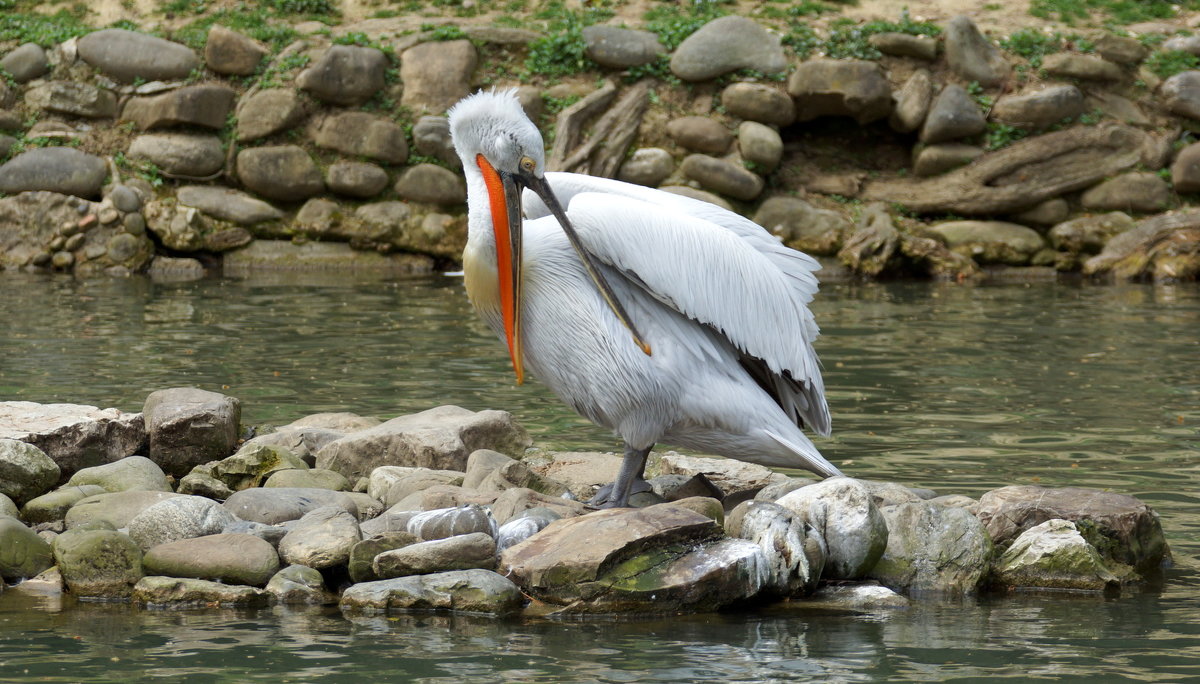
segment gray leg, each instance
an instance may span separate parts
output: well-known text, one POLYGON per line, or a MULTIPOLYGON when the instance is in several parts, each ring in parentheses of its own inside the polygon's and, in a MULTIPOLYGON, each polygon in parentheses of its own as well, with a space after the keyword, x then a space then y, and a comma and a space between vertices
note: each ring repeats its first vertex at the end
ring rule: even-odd
POLYGON ((588 503, 593 506, 601 508, 614 508, 627 506, 629 496, 636 492, 647 491, 651 488, 644 478, 644 470, 648 456, 653 446, 648 447, 643 450, 634 449, 626 445, 624 458, 619 473, 615 482, 602 488, 588 503))

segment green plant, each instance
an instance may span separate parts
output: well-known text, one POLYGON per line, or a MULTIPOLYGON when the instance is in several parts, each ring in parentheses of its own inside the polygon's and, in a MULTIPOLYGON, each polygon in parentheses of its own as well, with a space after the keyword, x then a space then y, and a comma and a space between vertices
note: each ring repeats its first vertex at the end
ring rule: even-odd
POLYGON ((421 27, 423 31, 429 31, 431 39, 435 41, 446 41, 464 39, 468 37, 461 27, 452 24, 436 25, 426 24, 421 27))
POLYGON ((869 41, 870 36, 881 33, 900 33, 933 37, 940 35, 941 28, 929 22, 919 22, 912 20, 906 8, 897 22, 873 21, 857 26, 852 19, 844 18, 837 19, 831 25, 831 33, 821 48, 827 56, 834 58, 879 59, 882 55, 869 41))
POLYGON ((1195 0, 1184 0, 1175 3, 1156 0, 1031 0, 1029 13, 1033 16, 1045 19, 1056 19, 1068 25, 1072 25, 1078 21, 1087 21, 1095 16, 1109 23, 1124 24, 1146 21, 1168 19, 1178 16, 1180 10, 1194 10, 1198 4, 1195 0))
POLYGON ((986 111, 990 110, 994 102, 993 98, 985 94, 982 85, 977 81, 971 81, 965 88, 967 93, 976 103, 982 110, 986 111))
POLYGON ((336 16, 340 14, 334 3, 329 0, 269 0, 266 4, 270 6, 280 14, 318 15, 331 16, 336 16))
POLYGON ((1035 68, 1040 68, 1042 64, 1042 57, 1063 50, 1061 36, 1057 33, 1049 35, 1037 29, 1028 28, 1018 30, 999 42, 1000 46, 1010 52, 1024 58, 1035 68))
POLYGON ((258 5, 248 9, 243 5, 239 5, 232 9, 222 9, 189 23, 173 32, 172 38, 198 50, 204 47, 210 27, 217 23, 270 45, 276 52, 295 40, 299 35, 292 27, 281 21, 267 8, 258 5))
POLYGON ((1200 57, 1187 52, 1175 50, 1153 52, 1145 61, 1145 66, 1158 76, 1162 78, 1167 78, 1184 71, 1194 70, 1200 67, 1200 57))
POLYGON ((787 46, 801 59, 807 58, 821 43, 820 39, 812 28, 805 24, 796 23, 791 25, 788 33, 783 36, 782 43, 787 46))
POLYGON ((54 15, 45 15, 36 13, 10 12, 6 11, 0 14, 0 43, 11 41, 18 43, 33 42, 45 48, 49 48, 67 40, 84 35, 95 30, 81 22, 77 16, 65 10, 61 10, 54 15))
POLYGON ((659 42, 670 52, 675 50, 687 37, 709 22, 726 14, 726 10, 714 2, 695 2, 687 5, 684 11, 672 5, 661 5, 650 9, 643 16, 645 23, 645 29, 658 35, 659 42))
POLYGON ((146 181, 154 187, 160 187, 163 182, 161 171, 156 164, 147 161, 131 160, 126 157, 123 152, 118 152, 113 157, 113 161, 117 167, 146 181))
POLYGON ((553 3, 536 17, 549 19, 547 35, 532 42, 525 63, 526 73, 555 77, 566 76, 585 71, 596 66, 586 55, 586 42, 582 35, 583 28, 612 15, 606 11, 588 10, 577 12, 562 9, 560 4, 553 3))
POLYGON ((1007 146, 1027 136, 1028 132, 1023 129, 1012 126, 1007 124, 995 122, 988 122, 985 134, 985 149, 990 150, 996 150, 1007 146))

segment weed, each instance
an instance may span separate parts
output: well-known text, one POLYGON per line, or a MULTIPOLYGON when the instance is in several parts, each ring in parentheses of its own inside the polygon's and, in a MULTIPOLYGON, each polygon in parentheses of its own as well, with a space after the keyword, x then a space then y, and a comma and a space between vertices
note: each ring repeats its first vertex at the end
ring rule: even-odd
POLYGON ((942 29, 933 23, 912 21, 907 9, 902 12, 899 22, 872 21, 860 26, 854 24, 853 20, 846 18, 834 20, 829 37, 822 46, 823 52, 830 58, 851 58, 869 60, 879 59, 882 55, 869 41, 870 36, 881 33, 899 33, 937 37, 942 29))
POLYGON ((422 31, 429 31, 431 39, 435 41, 448 41, 453 40, 466 39, 467 35, 460 26, 450 24, 438 25, 425 24, 421 26, 422 31))
POLYGON ((273 8, 278 14, 338 16, 340 13, 334 4, 328 0, 268 0, 266 4, 273 8))
POLYGON ((1000 149, 1009 145, 1027 136, 1028 132, 1023 129, 1012 126, 1007 124, 995 122, 989 122, 987 125, 987 130, 985 134, 985 149, 990 151, 1000 149))
POLYGON ((548 34, 530 44, 525 66, 527 73, 555 77, 571 75, 593 68, 594 64, 586 55, 586 42, 582 35, 582 28, 612 16, 611 11, 600 9, 587 9, 579 12, 567 10, 558 2, 552 2, 535 17, 548 20, 548 34))
POLYGON ((562 98, 549 96, 544 96, 545 108, 546 115, 554 115, 579 101, 581 97, 577 95, 573 95, 562 98))
POLYGON ((792 24, 788 33, 783 36, 782 43, 790 48, 798 58, 805 59, 820 46, 821 41, 812 28, 805 24, 792 24))
POLYGON ((1041 68, 1043 56, 1063 50, 1060 34, 1049 35, 1037 29, 1029 28, 1016 31, 1006 38, 1000 41, 1000 47, 1027 60, 1032 67, 1041 68))
POLYGON ((1033 16, 1045 19, 1056 19, 1068 25, 1072 25, 1077 21, 1086 21, 1093 18, 1093 14, 1109 23, 1122 25, 1145 21, 1168 19, 1178 16, 1180 10, 1196 9, 1200 4, 1193 0, 1186 0, 1176 3, 1148 0, 1031 0, 1029 13, 1033 16))
POLYGON ((198 50, 204 48, 210 28, 217 23, 268 44, 277 51, 294 41, 299 34, 289 25, 278 21, 272 13, 259 5, 250 10, 241 5, 234 9, 221 9, 186 25, 175 31, 172 38, 198 50))
POLYGON ((645 29, 658 35, 659 42, 671 53, 688 37, 709 22, 726 14, 726 10, 714 2, 696 2, 691 4, 687 10, 681 10, 671 5, 661 5, 648 10, 643 16, 645 23, 645 29))
POLYGON ((53 15, 32 13, 0 12, 0 43, 11 41, 18 43, 33 42, 45 48, 49 48, 64 41, 87 34, 95 29, 82 23, 79 18, 65 10, 61 10, 53 15))
POLYGON ((1175 50, 1154 52, 1145 61, 1145 66, 1158 76, 1162 78, 1166 78, 1182 72, 1200 68, 1200 57, 1187 52, 1175 50))
POLYGON ((161 5, 161 10, 165 13, 171 15, 200 14, 204 13, 207 9, 207 0, 172 0, 161 5))
POLYGON ((965 88, 966 92, 976 103, 980 108, 986 112, 990 110, 994 102, 993 98, 985 94, 982 85, 977 81, 971 81, 965 88))

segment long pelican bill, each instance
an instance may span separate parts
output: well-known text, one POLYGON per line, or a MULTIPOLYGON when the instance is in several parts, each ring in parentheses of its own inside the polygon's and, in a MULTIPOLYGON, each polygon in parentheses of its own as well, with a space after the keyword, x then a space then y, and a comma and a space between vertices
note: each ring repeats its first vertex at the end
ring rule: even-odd
POLYGON ((505 336, 518 385, 523 384, 524 375, 521 336, 521 305, 522 222, 520 214, 519 191, 511 176, 498 172, 480 153, 476 158, 487 188, 497 255, 498 285, 505 336))

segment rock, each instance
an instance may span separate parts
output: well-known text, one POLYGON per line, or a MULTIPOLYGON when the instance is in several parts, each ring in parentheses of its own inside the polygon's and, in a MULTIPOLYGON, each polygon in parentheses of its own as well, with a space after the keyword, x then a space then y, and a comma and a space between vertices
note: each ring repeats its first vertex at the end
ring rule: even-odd
POLYGON ((383 579, 456 570, 482 569, 489 570, 494 569, 496 564, 496 544, 492 535, 484 533, 471 533, 430 541, 420 542, 397 549, 382 552, 375 557, 372 567, 375 575, 383 579))
POLYGON ((111 118, 117 115, 117 98, 112 92, 89 84, 69 81, 47 81, 29 87, 25 95, 25 103, 28 108, 87 118, 111 118))
POLYGON ((254 74, 262 60, 270 51, 260 43, 242 34, 215 23, 209 31, 205 45, 204 60, 209 69, 220 74, 248 76, 254 74))
POLYGON ((16 440, 0 438, 0 494, 9 498, 17 505, 22 505, 46 492, 58 482, 60 473, 59 466, 40 449, 31 444, 16 440))
POLYGON ((1106 559, 1131 566, 1144 573, 1155 571, 1170 560, 1170 552, 1163 534, 1157 513, 1136 498, 1126 495, 1074 487, 1053 489, 1030 485, 1007 486, 985 493, 980 499, 975 513, 983 523, 997 545, 1004 545, 1024 531, 1049 520, 1060 519, 1072 521, 1106 559))
POLYGON ((238 117, 236 138, 238 142, 246 142, 269 136, 295 127, 305 118, 306 108, 297 91, 289 88, 277 88, 258 91, 242 99, 237 110, 238 117))
POLYGON ((540 454, 529 461, 531 469, 539 474, 567 484, 576 500, 588 500, 603 486, 615 480, 623 460, 622 456, 611 453, 581 452, 549 452, 540 454))
POLYGON ((295 81, 300 88, 319 100, 337 105, 356 106, 363 104, 385 86, 385 72, 388 67, 388 58, 379 50, 374 48, 343 45, 332 45, 316 62, 299 74, 295 81))
POLYGON ((348 244, 328 243, 316 243, 294 244, 290 241, 257 239, 243 249, 223 255, 223 273, 227 276, 236 277, 267 271, 294 273, 327 273, 332 272, 365 274, 374 277, 389 277, 433 274, 433 259, 426 255, 404 254, 384 254, 354 250, 348 244))
POLYGON ((715 120, 701 116, 689 116, 671 120, 666 127, 666 132, 677 144, 691 151, 717 155, 724 154, 729 148, 735 138, 727 128, 715 120))
POLYGON ((18 83, 25 83, 42 76, 50 71, 50 65, 45 52, 40 46, 31 42, 23 44, 7 53, 0 61, 0 70, 7 72, 18 83))
POLYGON ((234 454, 217 462, 210 462, 193 468, 189 476, 200 474, 216 478, 232 491, 244 490, 253 487, 261 487, 272 474, 283 471, 295 470, 306 471, 309 467, 300 457, 283 447, 254 442, 245 444, 234 454))
POLYGON ((150 201, 145 208, 145 218, 150 229, 168 249, 184 252, 206 251, 211 252, 224 252, 246 245, 253 237, 245 228, 205 216, 194 208, 167 201, 150 201))
POLYGON ((1189 209, 1173 213, 1157 215, 1140 221, 1134 228, 1109 240, 1102 253, 1083 262, 1083 274, 1088 275, 1102 275, 1125 280, 1148 279, 1163 282, 1194 279, 1200 272, 1200 248, 1200 214, 1189 209))
POLYGON ((1004 95, 997 99, 991 111, 990 118, 995 121, 1027 129, 1042 129, 1083 114, 1086 110, 1083 93, 1075 85, 1054 85, 1026 95, 1004 95))
POLYGON ((909 57, 929 61, 935 60, 937 55, 937 39, 932 36, 924 35, 914 35, 897 32, 882 32, 868 36, 868 42, 883 54, 902 57, 909 57))
POLYGON ((413 146, 417 154, 433 157, 455 169, 461 168, 461 161, 453 147, 450 134, 448 119, 444 116, 427 115, 420 117, 414 125, 412 130, 413 146))
POLYGON ((262 486, 270 488, 312 488, 327 489, 335 491, 348 491, 351 487, 349 482, 340 474, 333 471, 318 469, 287 469, 277 471, 271 474, 262 486))
POLYGON ((856 579, 864 576, 874 566, 885 550, 888 542, 888 530, 884 519, 866 486, 857 480, 836 476, 796 490, 780 498, 776 503, 797 514, 802 521, 810 525, 825 542, 827 551, 823 577, 830 579, 856 579))
POLYGON ((537 508, 549 508, 561 517, 573 517, 582 515, 588 511, 582 503, 558 496, 549 496, 524 488, 517 488, 504 491, 497 496, 492 504, 492 513, 498 523, 503 524, 524 513, 529 510, 537 508))
POLYGON ((1080 200, 1083 207, 1089 210, 1116 210, 1128 212, 1153 213, 1164 211, 1171 203, 1173 199, 1171 189, 1168 185, 1158 174, 1149 172, 1134 172, 1120 175, 1099 184, 1082 193, 1080 200))
POLYGON ((245 149, 237 154, 237 176, 251 190, 268 198, 284 201, 301 201, 324 191, 324 185, 320 171, 307 152, 295 144, 245 149))
POLYGON ((889 125, 895 130, 902 133, 908 133, 918 129, 923 124, 931 103, 933 94, 933 88, 932 79, 929 71, 925 69, 918 69, 908 78, 895 96, 895 106, 889 117, 889 125))
POLYGON ((529 509, 509 520, 496 531, 496 553, 501 553, 508 548, 527 539, 562 517, 552 509, 544 507, 529 509))
MULTIPOLYGON (((53 545, 54 560, 69 591, 79 597, 120 598, 128 597, 132 592, 132 588, 142 577, 142 552, 128 536, 113 530, 68 530, 57 537, 53 545)), ((128 496, 124 494, 113 495, 106 496, 128 496)))
POLYGON ((98 485, 108 492, 119 492, 132 490, 164 492, 170 492, 171 488, 162 469, 154 462, 142 456, 130 456, 113 463, 81 469, 72 475, 65 486, 98 485))
POLYGON ((289 565, 275 574, 267 584, 266 590, 279 604, 327 605, 338 602, 337 596, 327 590, 324 583, 324 578, 318 570, 300 565, 289 565))
POLYGON ((401 59, 400 76, 404 86, 401 103, 415 111, 441 114, 470 93, 474 72, 478 59, 477 51, 469 40, 452 40, 421 43, 403 52, 401 59))
POLYGON ((70 476, 81 468, 119 460, 138 451, 145 440, 144 424, 141 414, 124 413, 116 409, 99 409, 93 406, 66 404, 39 404, 31 402, 0 402, 0 439, 11 439, 31 444, 39 448, 59 466, 62 477, 70 476))
POLYGON ((108 197, 116 209, 121 212, 127 213, 139 211, 142 207, 143 203, 141 196, 133 189, 126 185, 115 185, 108 192, 108 197))
POLYGON ((986 130, 986 120, 974 101, 962 86, 951 84, 944 87, 934 100, 928 113, 921 131, 920 140, 928 145, 978 135, 986 130))
POLYGON ((618 180, 654 188, 669 177, 675 171, 675 162, 670 153, 660 148, 641 148, 634 151, 630 157, 620 166, 617 176, 618 180))
POLYGON ((1194 143, 1181 149, 1171 167, 1172 184, 1177 193, 1188 193, 1200 191, 1200 144, 1194 143))
POLYGON ((397 181, 394 188, 397 195, 406 200, 441 205, 460 205, 466 202, 466 184, 461 176, 436 164, 422 163, 411 167, 405 170, 397 181))
POLYGON ((132 518, 128 524, 128 534, 144 551, 158 545, 181 540, 218 534, 238 519, 218 502, 199 496, 181 496, 161 501, 150 506, 132 518))
POLYGON ((769 484, 786 479, 786 476, 774 472, 767 467, 733 459, 693 457, 671 452, 662 455, 654 471, 657 474, 675 474, 689 476, 703 474, 727 496, 734 496, 743 492, 755 491, 769 484))
POLYGON ((1104 32, 1092 40, 1096 50, 1105 60, 1124 65, 1137 65, 1146 57, 1148 49, 1136 38, 1125 36, 1119 36, 1108 32, 1104 32))
POLYGON ((957 593, 974 593, 981 581, 986 578, 992 553, 992 543, 982 523, 964 508, 951 508, 923 501, 884 506, 881 510, 888 527, 888 541, 886 550, 867 576, 897 591, 927 591, 957 593))
POLYGON ((725 160, 700 154, 693 154, 686 157, 680 167, 680 171, 687 177, 695 181, 708 190, 730 196, 736 199, 747 201, 751 200, 760 194, 764 185, 762 178, 741 166, 725 160))
POLYGON ((785 495, 802 487, 813 484, 818 481, 810 478, 790 477, 764 487, 755 495, 754 500, 774 503, 785 495))
POLYGON ((801 604, 806 609, 825 612, 832 611, 845 611, 858 613, 907 608, 910 604, 909 600, 888 588, 872 584, 855 584, 853 585, 825 585, 801 604))
POLYGON ((795 120, 795 105, 791 98, 785 93, 774 87, 762 84, 741 82, 728 85, 721 93, 721 103, 728 114, 750 121, 776 125, 781 127, 790 125, 795 120))
POLYGON ((268 489, 255 488, 236 492, 224 502, 224 506, 238 518, 270 525, 298 519, 311 511, 324 506, 337 506, 357 517, 358 510, 354 500, 345 493, 319 489, 272 488, 268 489))
POLYGON ((463 485, 464 472, 393 466, 381 466, 372 471, 368 480, 367 493, 390 507, 410 495, 436 485, 463 485))
POLYGON ((374 581, 381 579, 374 571, 373 564, 375 557, 384 552, 403 548, 421 542, 417 536, 403 531, 386 531, 364 539, 357 543, 351 548, 348 561, 348 569, 351 580, 356 583, 374 581))
POLYGON ((325 118, 317 127, 313 137, 317 145, 355 156, 362 156, 392 164, 403 164, 408 158, 408 148, 403 128, 389 119, 364 112, 346 112, 325 118))
POLYGON ((1119 66, 1094 55, 1061 52, 1047 55, 1043 58, 1043 69, 1050 75, 1062 78, 1070 78, 1083 80, 1116 81, 1123 79, 1123 74, 1119 66))
POLYGON ((675 50, 670 61, 671 72, 685 81, 701 81, 708 80, 739 69, 751 69, 769 75, 785 71, 788 63, 779 37, 752 20, 741 16, 730 15, 714 19, 686 38, 675 50))
POLYGON ((225 160, 225 154, 219 137, 215 135, 194 133, 161 133, 141 135, 132 141, 127 152, 128 156, 132 159, 151 162, 165 172, 172 175, 201 178, 215 174, 223 168, 225 160))
POLYGON ((130 83, 138 79, 146 81, 166 81, 182 79, 201 66, 198 56, 186 46, 159 38, 123 29, 104 29, 83 36, 77 40, 78 54, 84 61, 120 82, 130 83))
POLYGON ((1002 53, 983 36, 969 17, 960 14, 951 19, 945 27, 945 52, 946 60, 952 71, 967 81, 976 81, 985 87, 993 87, 1001 85, 1009 76, 1011 67, 1002 53))
POLYGON ((387 186, 389 180, 386 171, 377 165, 365 162, 339 161, 330 165, 326 173, 326 185, 331 192, 358 198, 369 198, 380 194, 387 186))
POLYGON ((7 582, 13 583, 35 576, 55 564, 51 545, 14 517, 0 514, 0 578, 7 582))
POLYGON ((385 612, 411 610, 425 611, 440 610, 497 615, 508 615, 518 613, 524 601, 520 591, 514 583, 499 574, 485 570, 466 570, 407 577, 356 584, 345 591, 338 606, 345 612, 385 612))
POLYGON ((284 216, 282 212, 269 204, 234 189, 214 186, 182 186, 176 192, 176 200, 181 205, 195 208, 208 216, 221 220, 244 226, 249 226, 266 221, 280 220, 284 216))
POLYGON ((593 25, 583 28, 582 35, 586 44, 585 53, 591 60, 604 67, 622 69, 650 64, 666 52, 664 46, 659 42, 657 34, 647 31, 635 30, 603 25, 593 25))
POLYGON ((725 530, 731 536, 749 540, 759 545, 767 559, 767 590, 779 596, 790 597, 811 594, 816 588, 824 567, 826 550, 822 539, 793 512, 777 504, 760 501, 745 501, 737 506, 726 519, 725 530))
POLYGON ((460 508, 458 507, 424 511, 412 517, 407 524, 407 531, 423 540, 430 541, 461 535, 481 533, 494 537, 497 532, 497 523, 488 509, 478 505, 471 504, 460 508))
POLYGON ((913 167, 914 174, 923 177, 938 175, 970 163, 983 155, 985 150, 977 146, 960 143, 943 143, 923 146, 916 152, 913 167))
POLYGON ((76 503, 85 498, 99 494, 106 493, 104 489, 96 485, 82 485, 84 486, 63 487, 30 500, 24 505, 21 511, 21 517, 30 524, 59 521, 63 520, 68 510, 76 503))
POLYGON ((16 194, 24 192, 42 190, 87 198, 99 196, 101 187, 108 173, 106 162, 100 158, 69 147, 46 147, 27 150, 0 166, 0 193, 16 194))
POLYGON ((1200 119, 1200 69, 1178 73, 1170 77, 1163 82, 1159 89, 1158 95, 1165 108, 1173 114, 1192 119, 1200 119))
POLYGON ((149 97, 135 97, 126 102, 122 111, 122 119, 134 122, 143 130, 180 126, 198 126, 219 130, 224 127, 237 95, 234 90, 224 85, 205 84, 184 87, 149 97))
POLYGON ((782 157, 783 149, 783 143, 779 132, 768 126, 752 121, 743 121, 738 128, 738 146, 743 160, 749 164, 753 164, 753 170, 761 175, 768 175, 777 168, 782 157))
POLYGON ((279 427, 277 432, 322 430, 339 432, 344 433, 353 432, 377 426, 383 423, 377 417, 363 416, 349 412, 327 412, 313 414, 279 427))
POLYGON ((524 464, 498 452, 487 450, 477 450, 468 457, 466 474, 461 483, 463 487, 483 492, 502 491, 514 488, 528 488, 543 494, 554 496, 561 496, 569 491, 567 485, 539 475, 524 464))
POLYGON ((1023 225, 1052 225, 1065 221, 1070 211, 1068 203, 1060 198, 1054 198, 1039 203, 1031 208, 1013 216, 1016 222, 1023 225))
POLYGON ((800 63, 789 78, 786 91, 795 99, 796 121, 807 121, 823 116, 850 116, 862 125, 887 117, 893 109, 891 88, 880 66, 874 62, 855 60, 812 59, 800 63))
POLYGON ((1003 263, 1013 265, 1026 264, 1031 256, 1045 247, 1045 241, 1038 233, 1024 226, 998 221, 968 221, 945 222, 929 227, 930 231, 940 237, 948 247, 972 258, 981 263, 1003 263))
POLYGON ((1004 586, 1094 590, 1102 590, 1119 584, 1120 580, 1106 565, 1104 560, 1079 532, 1075 524, 1067 520, 1051 519, 1022 532, 996 562, 995 582, 1004 586))
MULTIPOLYGON (((1151 121, 1142 110, 1141 106, 1135 102, 1125 97, 1111 92, 1096 90, 1086 96, 1084 106, 1085 111, 1099 110, 1105 116, 1134 125, 1150 127, 1151 121)), ((1160 163, 1155 167, 1161 167, 1160 163)))
POLYGON ((491 411, 473 412, 454 406, 443 406, 415 414, 397 417, 378 426, 350 434, 323 447, 317 454, 317 466, 340 472, 351 481, 366 476, 377 467, 383 465, 416 466, 447 470, 464 470, 468 455, 477 449, 488 448, 510 454, 519 454, 530 445, 529 435, 505 411, 491 411))
POLYGON ((271 594, 264 590, 249 586, 232 586, 222 583, 198 579, 155 576, 141 578, 133 588, 131 599, 135 604, 159 607, 182 608, 204 607, 249 608, 266 606, 269 602, 271 594))
POLYGON ((339 506, 323 506, 307 512, 295 524, 279 543, 279 555, 285 562, 320 569, 348 564, 351 548, 361 540, 361 535, 356 517, 339 506))
MULTIPOLYGON (((1194 55, 1200 54, 1200 38, 1193 35, 1176 35, 1162 42, 1161 46, 1161 50, 1168 52, 1185 52, 1194 55)), ((1143 47, 1143 54, 1146 48, 1139 43, 1139 47, 1143 47)))
POLYGON ((196 465, 224 458, 232 452, 237 442, 242 403, 236 398, 196 388, 172 388, 154 392, 147 396, 143 410, 149 435, 151 459, 164 466, 164 470, 176 476, 182 476, 196 465))
POLYGON ((81 499, 68 510, 64 518, 66 528, 70 529, 90 524, 94 521, 102 521, 116 529, 124 528, 138 514, 152 505, 166 499, 182 496, 168 491, 150 491, 128 490, 92 495, 81 499))
POLYGON ((210 580, 231 584, 262 586, 279 570, 279 555, 270 543, 256 536, 245 534, 215 534, 206 536, 184 539, 156 545, 147 551, 143 559, 145 574, 210 580))
POLYGON ((0 493, 0 516, 7 516, 15 518, 20 517, 20 512, 18 506, 6 495, 0 493))

